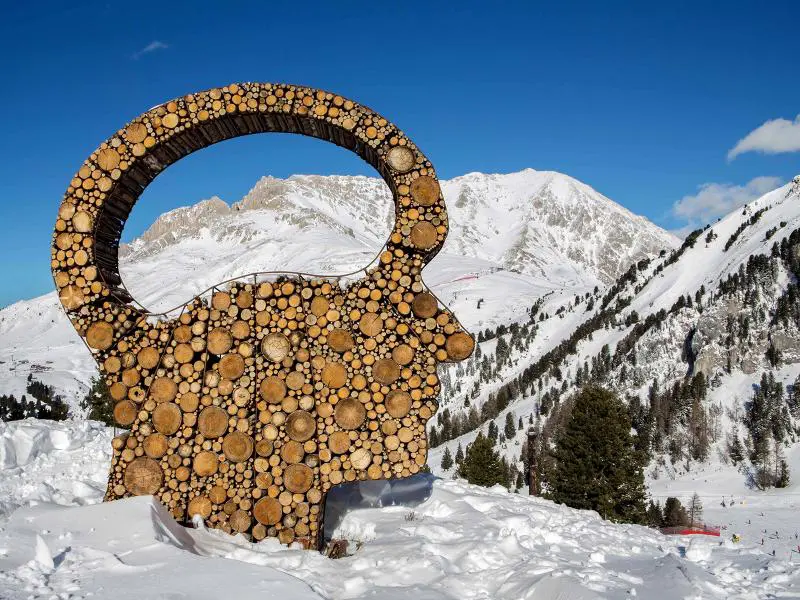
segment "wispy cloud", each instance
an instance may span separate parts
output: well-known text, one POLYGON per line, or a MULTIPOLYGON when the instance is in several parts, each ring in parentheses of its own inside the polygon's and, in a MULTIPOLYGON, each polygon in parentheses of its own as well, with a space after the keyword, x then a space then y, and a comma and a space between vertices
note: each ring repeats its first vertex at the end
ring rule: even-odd
POLYGON ((781 118, 766 121, 760 126, 752 131, 739 141, 727 154, 728 160, 732 160, 741 154, 748 152, 758 152, 769 154, 800 151, 800 114, 793 121, 781 118))
POLYGON ((676 231, 683 231, 712 221, 758 198, 764 194, 778 187, 783 183, 781 177, 761 176, 753 179, 744 185, 735 185, 728 183, 705 183, 699 186, 696 194, 685 196, 673 204, 672 211, 673 216, 688 221, 686 226, 676 231))
POLYGON ((132 57, 133 60, 137 60, 141 57, 145 55, 159 50, 163 50, 169 47, 167 44, 157 40, 151 42, 133 54, 132 57))

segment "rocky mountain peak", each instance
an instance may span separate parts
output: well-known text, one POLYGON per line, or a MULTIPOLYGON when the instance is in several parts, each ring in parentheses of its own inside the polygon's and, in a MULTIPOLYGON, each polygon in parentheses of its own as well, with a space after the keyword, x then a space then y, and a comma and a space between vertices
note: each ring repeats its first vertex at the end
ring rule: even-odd
MULTIPOLYGON (((558 287, 606 285, 614 280, 633 262, 677 246, 679 240, 642 217, 635 215, 580 181, 558 172, 529 170, 505 174, 470 173, 441 183, 450 214, 451 231, 444 249, 445 253, 488 261, 501 268, 541 278, 558 287)), ((332 236, 374 255, 390 234, 394 217, 390 190, 380 178, 361 176, 294 175, 285 179, 263 176, 242 199, 229 206, 217 197, 165 213, 141 236, 120 251, 129 260, 154 255, 170 247, 210 238, 210 243, 233 248, 238 244, 261 243, 332 236)))
POLYGON ((798 175, 793 178, 791 186, 788 193, 787 192, 787 197, 794 195, 800 197, 800 175, 798 175))

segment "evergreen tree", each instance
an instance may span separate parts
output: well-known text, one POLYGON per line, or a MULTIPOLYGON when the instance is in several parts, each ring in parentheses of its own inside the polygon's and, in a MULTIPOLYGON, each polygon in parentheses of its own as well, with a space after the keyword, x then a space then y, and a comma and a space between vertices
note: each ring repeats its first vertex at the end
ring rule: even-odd
POLYGON ((435 425, 431 427, 428 437, 429 446, 432 448, 439 446, 441 442, 439 432, 435 425))
POLYGON ((776 381, 772 372, 763 373, 760 383, 751 401, 745 407, 745 421, 752 443, 752 450, 750 456, 754 469, 754 481, 761 490, 776 485, 779 479, 781 457, 780 452, 780 444, 792 431, 790 411, 784 400, 784 392, 782 383, 776 381))
POLYGON ((522 444, 519 460, 523 463, 523 469, 526 474, 529 470, 529 447, 527 435, 522 444))
POLYGON ((502 336, 501 336, 497 338, 497 343, 495 353, 496 361, 499 367, 503 365, 507 361, 509 357, 510 349, 508 344, 502 336))
POLYGON ((89 411, 87 417, 90 419, 99 421, 109 426, 115 426, 113 411, 114 402, 103 377, 93 377, 90 389, 82 402, 81 406, 89 411))
POLYGON ((456 453, 455 458, 455 463, 460 466, 463 462, 464 458, 464 454, 462 446, 460 442, 459 442, 456 453))
POLYGON ((34 379, 29 374, 27 382, 26 391, 31 397, 30 401, 27 395, 23 395, 19 400, 13 395, 0 396, 0 421, 14 421, 29 418, 47 419, 61 421, 67 418, 69 410, 67 405, 60 396, 56 395, 52 386, 48 386, 34 379))
POLYGON ((780 462, 778 477, 774 487, 781 488, 785 488, 789 486, 790 480, 790 473, 788 464, 786 460, 782 459, 780 462))
POLYGON ((699 495, 695 492, 692 497, 688 509, 689 523, 691 527, 702 525, 702 521, 703 507, 699 495))
POLYGON ((26 415, 42 419, 48 419, 58 421, 64 420, 68 417, 69 408, 59 395, 56 395, 54 388, 33 379, 32 373, 28 375, 26 390, 36 401, 33 414, 26 415))
POLYGON ((454 463, 452 455, 449 448, 450 447, 446 447, 441 461, 441 468, 444 470, 448 470, 452 467, 454 463))
POLYGON ((728 453, 733 465, 739 465, 744 459, 744 449, 738 434, 738 429, 734 427, 728 447, 728 453))
POLYGON ((499 484, 509 488, 507 467, 494 449, 492 441, 479 432, 473 443, 467 446, 464 459, 457 471, 458 476, 465 479, 470 483, 487 487, 499 484))
POLYGON ((690 450, 692 458, 697 461, 702 462, 706 460, 710 444, 708 422, 707 414, 701 403, 700 398, 696 396, 692 401, 689 425, 690 443, 690 450))
POLYGON ((656 528, 661 528, 664 518, 660 504, 651 500, 648 506, 646 518, 646 522, 649 527, 656 528))
POLYGON ((20 401, 13 395, 0 396, 0 420, 7 422, 21 420, 34 415, 34 409, 33 404, 28 402, 24 395, 20 401))
POLYGON ((516 427, 514 421, 513 415, 510 411, 506 416, 504 428, 504 434, 507 439, 511 439, 515 436, 516 432, 516 427))
POLYGON ((689 524, 689 518, 684 508, 679 500, 674 497, 668 497, 665 503, 663 512, 664 516, 663 525, 666 527, 684 526, 689 524))
POLYGON ((586 387, 576 395, 571 413, 563 431, 557 436, 553 471, 550 479, 551 497, 554 501, 576 508, 596 510, 603 517, 611 520, 644 523, 646 514, 644 479, 642 457, 636 452, 631 434, 631 424, 626 407, 613 393, 598 387, 586 387))
POLYGON ((496 442, 499 433, 499 429, 497 425, 494 421, 490 421, 488 429, 488 433, 487 435, 488 439, 492 441, 492 443, 496 442))

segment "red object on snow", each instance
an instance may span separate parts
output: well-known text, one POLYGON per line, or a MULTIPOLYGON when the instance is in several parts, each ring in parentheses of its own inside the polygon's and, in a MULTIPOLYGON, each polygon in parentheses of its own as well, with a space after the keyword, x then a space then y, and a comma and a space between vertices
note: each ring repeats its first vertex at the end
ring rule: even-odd
POLYGON ((661 533, 667 535, 705 535, 720 537, 720 527, 715 527, 703 526, 701 527, 668 527, 660 529, 661 533))

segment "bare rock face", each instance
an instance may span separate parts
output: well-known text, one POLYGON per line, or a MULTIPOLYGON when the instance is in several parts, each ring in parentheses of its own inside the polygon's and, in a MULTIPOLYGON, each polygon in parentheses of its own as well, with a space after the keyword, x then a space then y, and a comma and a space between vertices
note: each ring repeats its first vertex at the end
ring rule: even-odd
POLYGON ((218 227, 232 211, 224 201, 217 197, 213 197, 191 206, 178 208, 163 214, 138 238, 130 244, 124 244, 120 246, 119 255, 121 259, 136 256, 142 257, 152 255, 169 246, 178 243, 186 237, 198 232, 204 228, 218 227))
POLYGON ((800 175, 793 177, 791 188, 787 194, 787 198, 790 196, 796 196, 799 201, 800 199, 800 175))
POLYGON ((657 227, 644 218, 633 214, 588 186, 570 177, 554 172, 540 172, 529 170, 505 175, 470 174, 443 182, 443 191, 448 202, 453 229, 444 250, 468 255, 477 244, 488 257, 506 268, 533 275, 540 275, 565 282, 590 275, 603 284, 610 284, 634 262, 676 247, 678 239, 657 227))
POLYGON ((739 366, 742 372, 748 375, 752 375, 758 371, 761 365, 761 361, 756 359, 754 356, 748 356, 742 359, 739 366))
POLYGON ((770 341, 773 348, 781 353, 783 359, 788 362, 797 362, 800 358, 800 333, 796 331, 782 330, 772 331, 770 337, 770 341))

